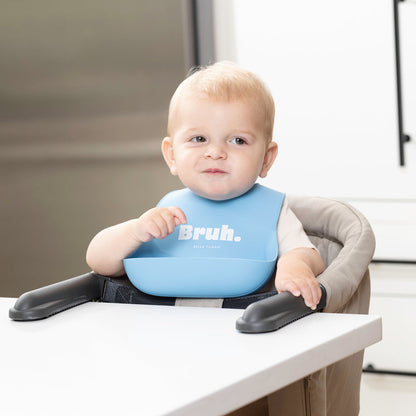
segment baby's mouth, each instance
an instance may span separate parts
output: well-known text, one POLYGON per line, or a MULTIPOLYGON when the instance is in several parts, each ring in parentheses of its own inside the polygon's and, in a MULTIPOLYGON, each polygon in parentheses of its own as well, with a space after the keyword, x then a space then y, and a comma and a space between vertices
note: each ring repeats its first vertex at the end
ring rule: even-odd
POLYGON ((215 175, 219 175, 227 173, 226 172, 220 169, 214 168, 208 168, 210 169, 206 169, 202 172, 205 173, 215 175))

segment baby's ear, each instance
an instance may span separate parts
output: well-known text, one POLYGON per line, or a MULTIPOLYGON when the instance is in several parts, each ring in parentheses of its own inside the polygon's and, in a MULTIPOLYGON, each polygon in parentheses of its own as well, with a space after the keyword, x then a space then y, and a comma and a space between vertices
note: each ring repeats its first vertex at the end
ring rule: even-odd
POLYGON ((177 171, 174 157, 173 146, 173 139, 170 137, 165 137, 162 142, 162 146, 161 148, 163 156, 170 170, 172 175, 177 175, 177 171))
POLYGON ((262 179, 266 177, 276 158, 278 151, 278 146, 276 142, 271 141, 268 145, 264 156, 262 168, 259 175, 262 179))

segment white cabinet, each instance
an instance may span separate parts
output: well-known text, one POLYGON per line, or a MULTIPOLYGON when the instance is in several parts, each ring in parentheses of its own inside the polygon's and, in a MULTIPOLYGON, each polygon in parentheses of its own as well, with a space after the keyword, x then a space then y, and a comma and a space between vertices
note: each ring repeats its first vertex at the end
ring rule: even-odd
POLYGON ((370 313, 382 316, 383 324, 383 338, 381 342, 366 349, 364 360, 364 367, 371 364, 375 369, 399 371, 416 373, 416 327, 414 323, 416 319, 415 303, 416 299, 416 266, 410 265, 397 265, 371 264, 372 290, 370 313))
POLYGON ((222 14, 222 19, 216 19, 217 59, 231 59, 258 73, 270 87, 276 102, 276 119, 275 138, 279 145, 279 155, 275 166, 263 183, 289 193, 312 194, 346 200, 358 206, 369 219, 375 231, 378 244, 376 258, 416 261, 416 2, 407 2, 399 4, 401 29, 404 120, 405 132, 413 137, 413 141, 405 144, 406 166, 399 166, 393 6, 393 0, 352 0, 348 1, 320 0, 299 0, 295 2, 279 0, 235 0, 231 2, 215 1, 216 15, 222 14), (229 28, 224 28, 224 12, 228 16, 229 28))

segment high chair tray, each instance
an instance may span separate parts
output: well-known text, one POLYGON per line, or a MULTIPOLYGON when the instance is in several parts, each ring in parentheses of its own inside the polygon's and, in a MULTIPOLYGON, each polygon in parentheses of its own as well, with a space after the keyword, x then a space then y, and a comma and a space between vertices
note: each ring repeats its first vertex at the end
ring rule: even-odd
MULTIPOLYGON (((176 298, 154 296, 146 294, 136 289, 126 277, 118 278, 111 278, 92 273, 88 273, 83 275, 28 292, 21 295, 9 311, 9 317, 16 321, 29 321, 43 319, 68 309, 89 301, 116 303, 151 304, 174 306, 176 298)), ((315 311, 306 306, 302 297, 296 297, 287 292, 279 294, 276 292, 258 293, 235 298, 224 298, 223 308, 246 309, 236 323, 236 329, 241 332, 254 333, 274 331, 288 324, 312 313, 323 310, 326 304, 326 289, 321 285, 322 295, 320 303, 315 311)))

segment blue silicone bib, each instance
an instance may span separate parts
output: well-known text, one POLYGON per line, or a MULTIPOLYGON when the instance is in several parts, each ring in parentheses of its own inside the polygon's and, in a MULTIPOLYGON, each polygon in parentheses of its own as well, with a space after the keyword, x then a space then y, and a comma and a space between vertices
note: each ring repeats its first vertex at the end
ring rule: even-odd
POLYGON ((162 199, 158 206, 178 206, 183 210, 187 218, 187 224, 178 226, 172 234, 164 239, 155 239, 141 245, 135 253, 124 261, 125 270, 132 283, 140 290, 151 295, 175 297, 211 297, 218 298, 242 296, 255 292, 267 282, 274 269, 278 251, 276 227, 285 195, 257 184, 243 196, 224 201, 214 201, 200 197, 188 189, 171 192, 162 199))

